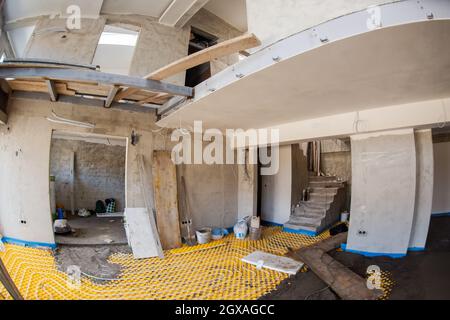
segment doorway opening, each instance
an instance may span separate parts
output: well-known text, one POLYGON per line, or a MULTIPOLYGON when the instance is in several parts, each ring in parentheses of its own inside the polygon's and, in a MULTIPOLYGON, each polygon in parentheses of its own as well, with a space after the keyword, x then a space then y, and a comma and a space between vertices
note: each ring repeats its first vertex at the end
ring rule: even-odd
POLYGON ((95 245, 124 244, 128 243, 124 226, 123 218, 126 205, 125 200, 127 139, 107 136, 86 134, 78 134, 59 131, 53 131, 50 154, 50 202, 55 234, 55 240, 57 244, 77 245, 95 245))
MULTIPOLYGON (((189 45, 188 54, 189 55, 199 52, 213 45, 217 44, 218 38, 214 36, 202 31, 195 28, 191 28, 191 33, 189 45)), ((212 74, 211 71, 211 62, 207 62, 198 66, 187 70, 186 73, 186 81, 185 85, 189 87, 194 87, 197 85, 210 78, 212 74)))

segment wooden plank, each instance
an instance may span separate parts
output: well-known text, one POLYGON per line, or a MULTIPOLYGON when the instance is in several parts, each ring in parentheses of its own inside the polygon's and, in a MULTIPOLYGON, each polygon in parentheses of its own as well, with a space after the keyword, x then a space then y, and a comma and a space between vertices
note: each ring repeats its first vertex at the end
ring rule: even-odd
POLYGON ((151 170, 147 170, 144 159, 143 155, 137 155, 137 162, 139 171, 141 191, 143 196, 145 205, 148 213, 150 225, 145 231, 152 235, 152 242, 160 258, 164 258, 164 255, 158 231, 156 224, 155 217, 156 210, 155 209, 154 200, 153 183, 152 185, 153 178, 151 170))
POLYGON ((156 239, 153 229, 152 214, 148 212, 147 208, 125 208, 125 217, 128 240, 132 249, 134 258, 139 259, 145 259, 162 255, 162 251, 159 244, 156 239))
MULTIPOLYGON (((37 92, 41 92, 45 93, 48 92, 48 87, 45 81, 41 81, 19 80, 12 80, 8 82, 12 90, 17 91, 37 92)), ((63 83, 55 82, 55 86, 58 94, 63 95, 75 96, 76 92, 72 90, 68 90, 67 86, 63 83)))
POLYGON ((0 67, 0 78, 13 78, 18 79, 23 78, 27 78, 47 80, 82 82, 100 83, 127 87, 139 90, 141 89, 151 91, 168 93, 174 95, 187 96, 191 97, 193 94, 193 89, 185 86, 179 86, 150 79, 146 79, 121 75, 105 73, 91 70, 73 69, 43 68, 4 68, 0 67))
POLYGON ((166 151, 155 151, 153 157, 153 175, 154 193, 157 225, 161 241, 163 248, 167 250, 181 247, 182 244, 181 239, 180 225, 178 207, 177 185, 176 168, 171 158, 171 153, 166 151))
POLYGON ((8 119, 7 115, 4 111, 0 109, 0 124, 5 124, 7 123, 7 119, 8 119))
MULTIPOLYGON (((185 57, 170 64, 146 76, 145 79, 160 80, 166 79, 181 72, 218 58, 226 56, 244 50, 258 46, 261 44, 260 40, 253 34, 246 34, 241 36, 225 41, 206 49, 185 57)), ((133 88, 128 88, 121 93, 122 99, 138 91, 133 88)))
POLYGON ((172 96, 165 93, 159 93, 142 100, 137 103, 143 105, 144 104, 148 103, 157 104, 162 104, 172 97, 172 96))
POLYGON ((56 83, 52 80, 46 80, 46 82, 48 90, 49 95, 52 102, 56 102, 58 98, 58 95, 57 90, 55 84, 56 83))
POLYGON ((253 265, 259 267, 265 268, 276 271, 292 275, 296 275, 302 267, 303 263, 290 258, 275 255, 260 251, 256 251, 241 259, 242 261, 253 265))
POLYGON ((119 86, 112 86, 109 92, 105 102, 105 108, 110 108, 112 103, 113 102, 116 95, 119 89, 120 89, 119 86))
POLYGON ((1 259, 0 260, 0 281, 14 300, 24 300, 20 292, 14 283, 1 259))

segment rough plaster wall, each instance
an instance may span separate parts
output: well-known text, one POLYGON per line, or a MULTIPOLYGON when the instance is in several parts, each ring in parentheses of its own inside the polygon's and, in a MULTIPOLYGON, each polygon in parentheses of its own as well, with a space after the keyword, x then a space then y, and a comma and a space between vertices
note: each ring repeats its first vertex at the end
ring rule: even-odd
POLYGON ((333 139, 331 140, 327 140, 321 141, 321 169, 324 174, 330 176, 335 176, 347 182, 347 191, 346 210, 350 210, 352 178, 351 155, 351 147, 350 140, 333 139))
MULTIPOLYGON (((228 228, 235 225, 238 215, 238 188, 239 170, 238 165, 227 165, 187 164, 177 165, 177 173, 179 188, 179 192, 182 192, 181 187, 181 175, 185 178, 187 198, 190 212, 193 222, 194 228, 211 227, 224 227, 228 228)), ((164 147, 165 150, 171 150, 178 142, 167 142, 165 143, 159 143, 160 147, 164 147)), ((194 163, 194 138, 192 134, 191 139, 191 163, 194 163)), ((180 217, 184 220, 185 213, 181 204, 180 207, 180 217)), ((208 143, 204 142, 202 147, 206 147, 208 143)), ((224 157, 226 151, 224 145, 224 157)), ((160 142, 162 138, 157 138, 160 142)))
POLYGON ((125 204, 125 170, 126 148, 121 146, 110 146, 103 144, 99 144, 82 141, 59 139, 52 139, 50 158, 50 174, 56 177, 55 187, 56 191, 56 203, 62 205, 67 209, 71 209, 70 196, 71 178, 70 169, 70 159, 73 151, 75 155, 74 203, 75 209, 84 208, 95 210, 96 201, 112 198, 116 199, 116 212, 124 212, 125 204))
POLYGON ((49 59, 59 61, 84 64, 89 64, 92 62, 100 36, 104 28, 105 22, 105 18, 91 19, 81 19, 81 30, 66 30, 66 19, 56 18, 52 19, 48 17, 42 17, 38 22, 30 39, 24 56, 28 58, 32 58, 49 59))
POLYGON ((145 207, 140 188, 139 171, 136 160, 137 154, 143 154, 147 170, 151 170, 151 166, 153 147, 153 134, 151 129, 155 127, 155 113, 139 113, 114 109, 107 109, 91 106, 66 103, 51 103, 46 100, 12 98, 9 107, 9 126, 0 126, 0 194, 0 223, 4 236, 30 241, 54 243, 50 211, 49 191, 50 159, 50 147, 52 130, 64 131, 73 133, 82 132, 128 138, 134 129, 139 136, 139 143, 134 147, 128 142, 126 186, 126 206, 132 208, 145 207), (95 129, 86 129, 48 122, 45 118, 51 116, 52 109, 60 116, 75 120, 95 123, 95 129), (21 224, 18 220, 26 220, 28 224, 21 224))
POLYGON ((262 41, 264 46, 286 37, 334 18, 350 13, 364 9, 372 5, 395 2, 391 0, 290 0, 247 0, 247 6, 248 26, 249 32, 255 33, 262 41))
POLYGON ((237 188, 238 174, 237 167, 233 165, 185 165, 183 169, 186 185, 186 190, 191 215, 193 222, 194 228, 198 229, 204 227, 223 227, 228 228, 233 226, 236 222, 238 209, 237 188))
POLYGON ((414 214, 416 187, 416 154, 414 132, 410 129, 382 133, 357 135, 352 136, 352 172, 353 178, 350 229, 347 244, 347 248, 351 250, 374 253, 406 254, 409 244, 414 214), (365 236, 360 232, 366 232, 365 236))
POLYGON ((430 222, 432 208, 433 192, 434 161, 433 156, 433 146, 431 128, 430 130, 415 131, 416 155, 417 164, 416 183, 416 188, 415 209, 410 241, 409 246, 410 248, 423 249, 425 248, 430 222))
MULTIPOLYGON (((177 29, 159 24, 157 21, 150 21, 146 20, 141 26, 141 28, 133 59, 131 64, 130 75, 139 76, 143 77, 152 72, 181 58, 185 57, 188 53, 188 48, 190 29, 188 28, 177 29)), ((181 85, 185 85, 185 74, 184 72, 164 80, 176 84, 181 85)))
POLYGON ((444 142, 433 143, 434 151, 434 163, 435 169, 434 182, 433 203, 433 207, 432 212, 437 214, 440 213, 446 213, 450 212, 450 141, 442 141, 444 142))
POLYGON ((292 187, 292 180, 293 176, 292 165, 292 149, 290 145, 286 145, 284 146, 280 146, 279 153, 279 170, 276 175, 266 176, 262 176, 261 205, 261 219, 272 223, 283 224, 288 221, 291 213, 292 187))

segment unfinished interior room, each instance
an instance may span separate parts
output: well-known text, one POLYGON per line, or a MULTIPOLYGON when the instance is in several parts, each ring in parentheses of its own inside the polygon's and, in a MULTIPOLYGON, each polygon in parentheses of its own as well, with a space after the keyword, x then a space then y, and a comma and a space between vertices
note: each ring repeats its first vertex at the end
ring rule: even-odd
POLYGON ((450 300, 450 0, 294 0, 0 0, 0 300, 347 300, 450 300))

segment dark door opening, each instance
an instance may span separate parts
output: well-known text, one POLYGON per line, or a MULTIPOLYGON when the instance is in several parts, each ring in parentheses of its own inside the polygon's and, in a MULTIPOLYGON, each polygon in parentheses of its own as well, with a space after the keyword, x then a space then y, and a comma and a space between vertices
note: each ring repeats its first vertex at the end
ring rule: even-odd
MULTIPOLYGON (((218 39, 215 37, 207 33, 194 28, 192 28, 191 32, 191 36, 189 45, 188 54, 189 55, 199 52, 207 48, 216 44, 218 39)), ((187 70, 186 73, 186 81, 185 85, 189 87, 194 87, 199 84, 211 77, 211 64, 212 63, 208 62, 187 70)))

